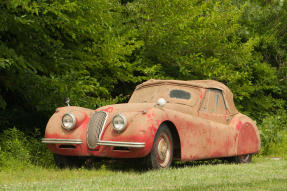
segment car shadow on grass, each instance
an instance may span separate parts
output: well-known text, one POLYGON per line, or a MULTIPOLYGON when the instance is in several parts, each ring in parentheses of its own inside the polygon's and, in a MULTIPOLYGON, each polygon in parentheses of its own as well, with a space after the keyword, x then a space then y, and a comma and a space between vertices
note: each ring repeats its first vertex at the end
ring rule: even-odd
MULTIPOLYGON (((151 170, 153 170, 148 168, 143 164, 143 160, 139 159, 116 159, 118 160, 110 159, 93 158, 91 159, 87 159, 85 163, 81 168, 84 168, 92 170, 96 170, 105 169, 113 171, 119 171, 128 172, 132 171, 134 172, 143 173, 151 170)), ((173 162, 171 168, 177 168, 194 167, 204 165, 213 165, 224 164, 228 164, 232 163, 229 160, 225 159, 212 159, 208 160, 204 160, 192 161, 185 162, 177 161, 173 162)))
POLYGON ((120 171, 127 172, 131 171, 138 172, 144 172, 148 170, 142 163, 142 160, 138 159, 116 159, 96 158, 89 158, 91 159, 87 159, 81 168, 85 168, 91 170, 96 170, 105 169, 113 171, 120 171))
POLYGON ((221 158, 223 159, 211 159, 203 160, 189 161, 185 162, 177 161, 173 163, 172 167, 177 168, 193 167, 205 165, 210 165, 227 164, 232 164, 232 160, 231 162, 230 160, 226 158, 221 158))

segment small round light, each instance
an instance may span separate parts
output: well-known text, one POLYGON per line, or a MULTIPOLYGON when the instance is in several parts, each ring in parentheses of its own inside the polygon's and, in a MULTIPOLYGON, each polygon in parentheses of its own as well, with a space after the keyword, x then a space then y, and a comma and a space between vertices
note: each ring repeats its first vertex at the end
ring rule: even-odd
POLYGON ((67 130, 70 130, 74 128, 76 123, 76 119, 74 115, 70 113, 67 113, 63 115, 62 120, 62 127, 67 130))
POLYGON ((158 105, 162 107, 167 103, 165 99, 163 98, 159 98, 157 102, 158 105))
POLYGON ((121 114, 119 114, 115 116, 114 117, 112 121, 114 130, 118 132, 120 132, 124 130, 126 128, 127 122, 126 118, 121 114))

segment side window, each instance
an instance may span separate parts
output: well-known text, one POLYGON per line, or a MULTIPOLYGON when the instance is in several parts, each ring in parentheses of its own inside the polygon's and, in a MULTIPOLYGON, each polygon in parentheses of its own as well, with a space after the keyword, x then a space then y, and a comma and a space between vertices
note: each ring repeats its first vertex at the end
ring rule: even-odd
POLYGON ((216 93, 217 98, 216 102, 217 101, 216 109, 216 113, 218 114, 222 114, 222 115, 226 114, 226 107, 222 92, 223 91, 220 91, 216 93))
POLYGON ((204 112, 208 112, 209 107, 208 107, 210 96, 210 91, 211 90, 207 89, 205 94, 203 102, 201 106, 200 111, 204 112))
POLYGON ((226 108, 224 100, 222 93, 222 91, 217 89, 207 89, 205 95, 203 102, 201 106, 200 111, 204 112, 220 114, 226 114, 226 108))

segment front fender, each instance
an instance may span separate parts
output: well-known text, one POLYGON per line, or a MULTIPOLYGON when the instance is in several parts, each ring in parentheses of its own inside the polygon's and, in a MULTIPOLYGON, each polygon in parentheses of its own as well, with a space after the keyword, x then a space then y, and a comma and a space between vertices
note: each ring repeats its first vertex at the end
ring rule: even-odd
POLYGON ((149 154, 152 148, 155 136, 160 124, 160 117, 162 112, 156 110, 156 108, 153 108, 143 112, 142 111, 136 112, 124 112, 120 114, 124 115, 127 119, 127 125, 126 129, 122 132, 118 133, 113 129, 112 120, 108 121, 105 129, 101 137, 101 141, 109 141, 122 142, 141 143, 145 143, 145 147, 139 150, 137 157, 143 157, 149 154))
POLYGON ((56 111, 49 120, 46 127, 45 133, 45 137, 44 141, 50 140, 54 140, 56 141, 52 141, 56 144, 52 144, 48 142, 47 146, 50 151, 57 154, 74 155, 87 155, 87 149, 85 145, 86 144, 77 144, 74 146, 78 149, 74 149, 74 151, 66 149, 62 150, 58 148, 61 144, 58 140, 62 140, 62 145, 63 144, 65 144, 65 141, 72 140, 76 140, 81 142, 84 143, 86 142, 86 131, 88 124, 89 120, 89 116, 93 113, 93 110, 88 109, 79 107, 75 107, 71 106, 72 107, 68 107, 58 108, 56 111), (76 119, 76 124, 74 129, 68 131, 62 128, 62 116, 66 113, 71 113, 75 115, 76 119), (58 142, 60 143, 55 143, 58 142))

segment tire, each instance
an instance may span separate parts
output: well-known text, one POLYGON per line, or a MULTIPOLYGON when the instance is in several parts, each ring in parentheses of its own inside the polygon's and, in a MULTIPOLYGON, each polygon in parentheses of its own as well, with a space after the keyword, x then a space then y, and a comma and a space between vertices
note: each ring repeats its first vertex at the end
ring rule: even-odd
POLYGON ((146 158, 146 164, 147 168, 152 169, 167 169, 171 165, 173 158, 173 142, 171 133, 169 129, 168 130, 168 126, 163 124, 159 128, 156 134, 151 152, 149 154, 146 158))
POLYGON ((57 167, 61 169, 68 168, 80 168, 82 166, 84 161, 76 157, 68 156, 66 156, 54 154, 54 160, 57 167))
POLYGON ((245 154, 247 155, 242 155, 234 157, 234 162, 237 163, 250 163, 252 159, 252 154, 245 154))

